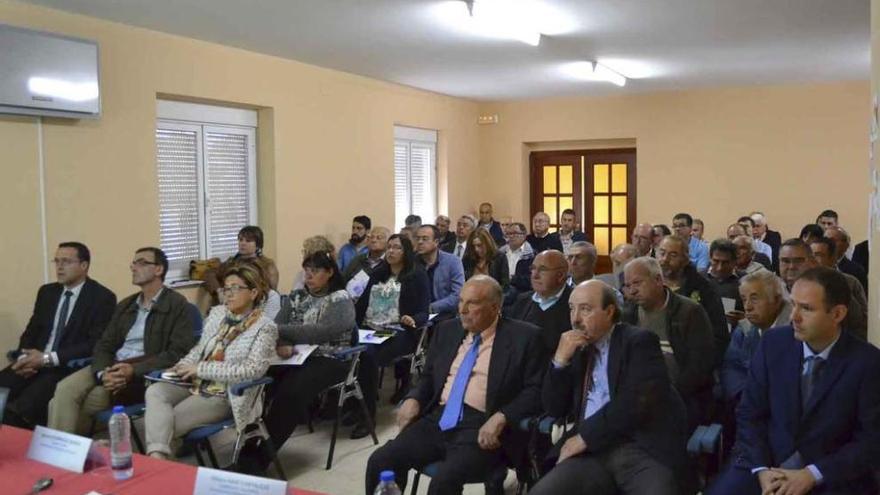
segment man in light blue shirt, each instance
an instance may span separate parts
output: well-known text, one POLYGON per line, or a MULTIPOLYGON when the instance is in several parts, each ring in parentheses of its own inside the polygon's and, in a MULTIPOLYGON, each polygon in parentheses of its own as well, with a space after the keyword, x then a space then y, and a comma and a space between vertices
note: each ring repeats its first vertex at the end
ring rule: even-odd
POLYGON ((705 272, 709 266, 709 252, 708 247, 701 241, 691 235, 693 228, 693 220, 692 216, 686 213, 677 213, 673 219, 673 234, 688 243, 688 249, 691 262, 694 264, 698 272, 705 272))

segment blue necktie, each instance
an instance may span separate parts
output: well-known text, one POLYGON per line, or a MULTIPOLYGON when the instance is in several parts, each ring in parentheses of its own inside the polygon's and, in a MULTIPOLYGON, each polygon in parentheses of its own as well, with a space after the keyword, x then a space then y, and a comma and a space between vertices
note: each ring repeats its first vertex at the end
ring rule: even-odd
POLYGON ((807 358, 806 361, 806 368, 805 372, 802 376, 801 385, 801 392, 802 408, 805 409, 814 389, 817 380, 825 361, 822 357, 815 355, 807 358))
POLYGON ((467 353, 464 357, 457 372, 451 389, 450 394, 439 422, 440 430, 447 431, 456 427, 460 420, 463 411, 464 397, 471 373, 476 362, 481 341, 481 335, 475 335, 471 346, 467 353))
POLYGON ((57 323, 56 322, 55 337, 52 346, 52 351, 56 351, 59 345, 66 325, 67 315, 68 315, 70 299, 73 294, 69 289, 64 294, 64 300, 62 304, 57 323))

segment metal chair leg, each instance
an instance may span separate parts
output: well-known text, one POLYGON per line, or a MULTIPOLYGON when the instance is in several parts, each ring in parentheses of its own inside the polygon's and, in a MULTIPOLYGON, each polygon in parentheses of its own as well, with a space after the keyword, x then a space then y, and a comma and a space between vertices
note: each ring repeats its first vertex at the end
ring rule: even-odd
POLYGON ((417 493, 418 488, 421 474, 420 471, 416 470, 413 481, 412 488, 410 494, 411 495, 416 495, 417 493))
POLYGON ((201 453, 201 447, 199 444, 195 444, 193 447, 194 452, 196 457, 197 463, 200 466, 204 466, 206 465, 204 461, 203 457, 201 453))
POLYGON ((268 436, 264 438, 264 445, 268 452, 272 460, 272 462, 281 480, 287 481, 288 479, 285 473, 278 457, 278 453, 273 444, 270 438, 268 436))
POLYGON ((332 466, 332 462, 334 453, 337 434, 340 420, 339 416, 338 411, 335 419, 334 417, 334 422, 330 445, 326 465, 326 470, 330 470, 332 466))
POLYGON ((361 394, 358 394, 358 400, 361 405, 364 416, 365 421, 367 422, 374 445, 378 445, 379 441, 375 432, 375 426, 372 418, 368 410, 366 403, 361 394))
POLYGON ((214 469, 219 469, 219 465, 217 461, 216 457, 211 446, 210 440, 209 438, 204 441, 205 448, 208 454, 209 459, 214 469))

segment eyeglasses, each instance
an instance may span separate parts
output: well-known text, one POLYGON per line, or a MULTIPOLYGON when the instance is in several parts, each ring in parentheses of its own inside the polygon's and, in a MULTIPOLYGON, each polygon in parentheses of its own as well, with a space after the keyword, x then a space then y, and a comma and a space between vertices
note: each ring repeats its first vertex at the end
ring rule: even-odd
POLYGON ((150 265, 158 265, 158 263, 149 261, 141 258, 134 260, 129 264, 132 266, 142 267, 150 265))
POLYGON ((250 288, 245 286, 235 285, 230 285, 232 286, 227 286, 220 289, 221 293, 225 296, 236 295, 243 290, 250 290, 250 288))
POLYGON ((81 262, 77 259, 67 258, 54 258, 50 260, 53 264, 60 266, 67 266, 73 264, 75 264, 81 262))

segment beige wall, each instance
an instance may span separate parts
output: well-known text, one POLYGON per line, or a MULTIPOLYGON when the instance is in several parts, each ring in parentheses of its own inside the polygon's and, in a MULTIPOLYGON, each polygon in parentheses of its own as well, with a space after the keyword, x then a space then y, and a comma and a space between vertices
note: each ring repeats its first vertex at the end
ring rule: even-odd
MULTIPOLYGON (((870 259, 869 282, 869 320, 868 336, 870 341, 876 345, 880 344, 880 285, 878 285, 878 274, 880 274, 880 259, 873 252, 870 259)), ((871 91, 873 101, 880 92, 880 0, 871 0, 871 40, 872 48, 871 52, 872 64, 871 91)), ((880 224, 875 220, 872 230, 870 244, 872 248, 880 243, 880 224)), ((874 160, 872 160, 871 167, 873 174, 877 173, 877 157, 880 152, 880 144, 876 141, 872 143, 874 160)), ((876 212, 875 217, 880 214, 880 212, 876 212)))
MULTIPOLYGON (((440 130, 439 164, 443 208, 464 209, 480 184, 471 178, 478 159, 477 105, 470 101, 438 95, 287 60, 23 4, 0 0, 0 22, 97 40, 101 47, 102 117, 93 121, 46 120, 43 125, 46 181, 48 239, 51 255, 60 240, 84 240, 94 252, 92 275, 122 296, 134 292, 126 264, 136 247, 158 244, 158 208, 153 134, 157 93, 193 97, 268 109, 260 112, 260 217, 268 232, 267 252, 278 259, 282 289, 288 289, 298 261, 301 242, 308 235, 325 232, 338 242, 346 239, 351 217, 367 211, 378 225, 393 223, 393 125, 397 123, 440 130), (458 179, 448 183, 447 174, 458 179)), ((28 318, 36 289, 42 282, 44 257, 41 247, 36 119, 0 117, 0 148, 2 152, 0 210, 5 231, 0 253, 12 275, 0 287, 0 350, 14 345, 28 318)))
POLYGON ((587 146, 607 147, 635 141, 638 155, 638 220, 669 224, 674 213, 685 210, 705 220, 709 236, 721 235, 728 224, 751 209, 761 209, 768 215, 771 227, 793 237, 824 208, 834 208, 857 241, 866 237, 868 178, 868 117, 869 87, 868 82, 728 88, 597 98, 575 98, 487 104, 480 107, 481 113, 499 113, 500 124, 480 127, 484 185, 487 198, 497 204, 496 210, 508 211, 520 220, 528 218, 528 152, 541 142, 540 149, 554 148, 554 141, 567 148, 587 146))

